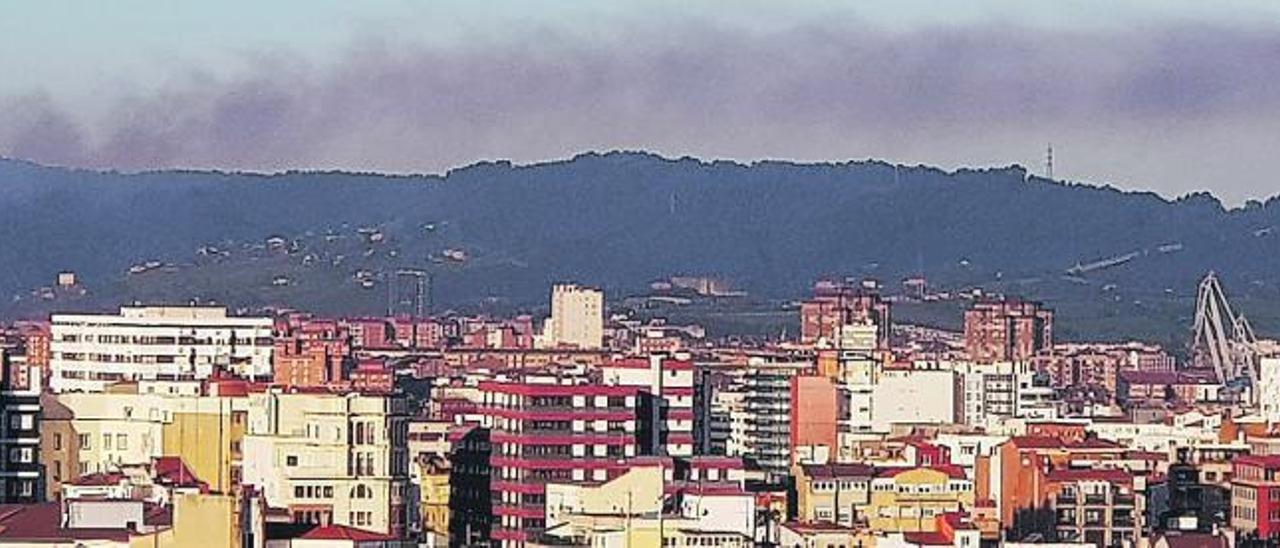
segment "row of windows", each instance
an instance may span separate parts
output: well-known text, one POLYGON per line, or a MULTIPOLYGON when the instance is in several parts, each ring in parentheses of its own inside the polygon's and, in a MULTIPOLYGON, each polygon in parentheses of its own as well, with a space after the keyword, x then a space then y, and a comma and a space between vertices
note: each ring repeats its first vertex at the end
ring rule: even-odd
POLYGON ((331 499, 333 496, 333 486, 297 485, 294 488, 294 498, 302 499, 303 498, 318 498, 331 499))
MULTIPOLYGON (((119 433, 114 435, 110 433, 101 433, 102 450, 128 450, 129 446, 129 436, 124 433, 119 433)), ((79 448, 82 450, 93 450, 93 439, 91 435, 86 433, 82 433, 78 435, 79 448)), ((61 434, 55 432, 54 439, 54 450, 61 450, 62 443, 61 434)))
POLYGON ((223 345, 258 346, 272 346, 273 340, 269 337, 259 337, 255 338, 239 337, 232 339, 184 336, 122 335, 113 335, 109 334, 97 335, 88 334, 84 335, 68 333, 61 336, 57 342, 72 343, 82 342, 87 343, 148 345, 223 345))

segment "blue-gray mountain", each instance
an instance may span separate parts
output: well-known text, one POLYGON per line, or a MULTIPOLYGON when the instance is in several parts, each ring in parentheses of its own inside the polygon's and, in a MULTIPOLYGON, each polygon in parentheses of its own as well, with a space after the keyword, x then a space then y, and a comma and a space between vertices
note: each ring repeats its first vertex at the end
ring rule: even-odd
MULTIPOLYGON (((435 298, 446 305, 496 298, 515 303, 542 303, 550 281, 570 279, 597 284, 618 295, 642 291, 650 280, 679 273, 723 275, 754 295, 773 298, 800 298, 817 277, 835 275, 875 276, 892 286, 904 276, 922 273, 936 286, 954 290, 982 287, 1044 298, 1065 311, 1081 308, 1080 318, 1154 314, 1185 323, 1197 278, 1215 269, 1247 310, 1268 318, 1280 297, 1280 199, 1228 209, 1207 193, 1166 200, 1154 194, 1048 181, 1016 167, 948 172, 930 167, 896 166, 877 161, 813 164, 766 161, 749 164, 616 152, 523 166, 502 162, 479 163, 438 176, 391 176, 367 173, 297 172, 269 175, 174 171, 126 174, 45 167, 18 161, 0 161, 0 288, 2 316, 25 315, 42 308, 34 288, 49 285, 58 270, 76 270, 90 292, 84 306, 105 306, 132 299, 202 297, 245 306, 280 304, 344 311, 345 294, 369 290, 337 281, 401 267, 422 267, 436 272, 435 298), (127 269, 150 262, 170 265, 168 282, 147 284, 127 269), (303 282, 322 264, 334 281, 326 291, 307 291, 303 282), (273 258, 262 244, 274 235, 290 242, 289 258, 273 258)), ((1255 321, 1260 331, 1277 332, 1280 328, 1255 321)), ((56 296, 51 307, 72 306, 56 296)))

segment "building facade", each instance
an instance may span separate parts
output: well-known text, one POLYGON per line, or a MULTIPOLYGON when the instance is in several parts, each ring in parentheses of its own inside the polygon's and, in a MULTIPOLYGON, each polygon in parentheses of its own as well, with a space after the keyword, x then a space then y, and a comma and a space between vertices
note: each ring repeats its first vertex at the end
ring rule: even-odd
POLYGON ((272 322, 270 318, 230 317, 221 307, 122 307, 118 315, 54 314, 51 321, 50 387, 54 392, 77 391, 102 391, 107 385, 122 381, 157 380, 195 380, 208 378, 221 369, 249 379, 267 379, 271 378, 272 322))
POLYGON ((552 287, 551 300, 551 315, 547 323, 546 330, 547 345, 551 347, 574 347, 582 349, 598 349, 603 345, 604 335, 604 296, 602 290, 571 284, 557 284, 552 287))
POLYGON ((600 484, 619 476, 629 468, 628 460, 652 451, 642 443, 651 439, 654 418, 652 404, 644 403, 647 395, 634 386, 604 385, 585 377, 559 376, 552 373, 518 375, 479 383, 483 398, 481 411, 484 425, 490 429, 492 502, 495 521, 491 538, 505 546, 522 546, 546 528, 544 511, 547 483, 600 484))
POLYGON ((406 398, 396 395, 342 394, 325 390, 271 390, 250 395, 247 431, 244 442, 245 465, 244 483, 256 486, 263 494, 269 506, 286 510, 293 522, 323 525, 343 525, 399 537, 406 535, 410 512, 417 513, 416 503, 406 496, 409 477, 409 462, 407 446, 408 414, 406 398))
POLYGON ((971 360, 980 363, 1023 361, 1029 360, 1039 352, 1053 345, 1053 311, 1036 302, 1016 299, 979 300, 964 313, 964 339, 966 352, 971 360))

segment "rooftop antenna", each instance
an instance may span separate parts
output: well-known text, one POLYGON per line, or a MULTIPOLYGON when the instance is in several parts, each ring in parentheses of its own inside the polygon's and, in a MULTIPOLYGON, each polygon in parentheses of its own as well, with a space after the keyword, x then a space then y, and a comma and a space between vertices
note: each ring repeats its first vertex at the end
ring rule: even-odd
POLYGON ((1050 180, 1054 180, 1053 153, 1053 148, 1051 143, 1049 143, 1047 148, 1046 163, 1046 177, 1050 180))

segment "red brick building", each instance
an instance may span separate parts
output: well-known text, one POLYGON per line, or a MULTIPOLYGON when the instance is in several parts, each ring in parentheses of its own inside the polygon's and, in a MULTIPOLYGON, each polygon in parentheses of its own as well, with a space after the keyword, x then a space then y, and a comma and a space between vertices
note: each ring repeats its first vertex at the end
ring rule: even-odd
POLYGON ((353 346, 357 348, 374 349, 388 349, 396 347, 392 327, 385 318, 355 318, 343 320, 343 324, 348 328, 351 334, 353 346))
POLYGON ((986 363, 1030 360, 1039 352, 1052 346, 1053 311, 1036 302, 1017 299, 976 301, 964 314, 964 335, 965 349, 971 360, 980 363, 986 363))
POLYGON ((1049 376, 1051 387, 1056 388, 1101 386, 1115 396, 1119 372, 1126 371, 1168 372, 1174 371, 1174 359, 1158 346, 1134 343, 1119 345, 1058 345, 1034 357, 1033 362, 1037 371, 1049 376))
POLYGON ((350 386, 352 390, 360 392, 383 393, 390 393, 394 387, 394 372, 386 367, 385 363, 380 360, 364 360, 350 372, 350 386))
POLYGON ((1213 371, 1205 369, 1193 369, 1170 372, 1127 371, 1118 374, 1116 398, 1118 404, 1130 406, 1159 406, 1176 403, 1189 404, 1199 402, 1218 401, 1222 386, 1213 371))
POLYGON ((273 381, 277 384, 288 386, 319 386, 343 380, 346 363, 351 354, 350 337, 346 328, 334 320, 303 318, 294 317, 277 322, 272 360, 273 364, 273 381))
POLYGON ((847 282, 821 281, 815 284, 812 298, 801 303, 801 343, 812 344, 820 340, 837 341, 842 326, 871 321, 877 325, 877 343, 880 348, 888 348, 891 329, 890 304, 882 299, 878 291, 871 287, 855 285, 847 282))

